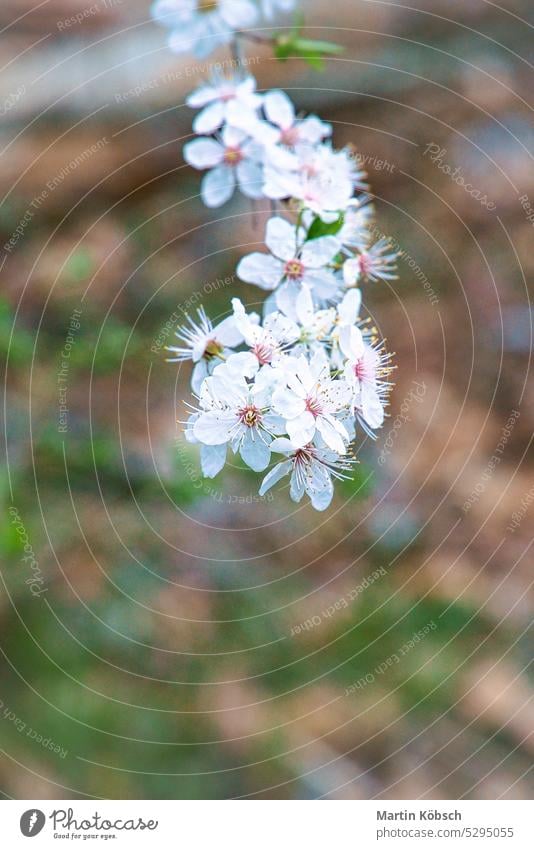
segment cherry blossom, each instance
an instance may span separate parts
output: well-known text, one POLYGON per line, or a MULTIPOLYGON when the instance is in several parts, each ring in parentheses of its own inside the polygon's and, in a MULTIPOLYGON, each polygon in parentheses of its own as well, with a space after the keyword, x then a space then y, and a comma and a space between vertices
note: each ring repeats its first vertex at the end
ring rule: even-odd
POLYGON ((202 137, 187 143, 184 147, 184 157, 189 164, 200 170, 209 170, 202 181, 201 196, 207 207, 219 207, 228 201, 234 193, 236 186, 249 198, 258 198, 262 196, 262 186, 263 172, 261 147, 251 139, 240 129, 226 125, 222 132, 220 141, 209 137, 202 137))
POLYGON ((234 75, 227 77, 216 77, 208 84, 202 85, 187 98, 187 103, 190 107, 203 110, 197 115, 193 123, 193 131, 199 135, 209 135, 220 129, 222 125, 231 120, 232 110, 235 109, 251 123, 256 119, 258 110, 262 105, 262 97, 256 93, 256 80, 251 76, 234 75))
POLYGON ((184 341, 184 346, 169 346, 167 350, 176 355, 169 358, 168 362, 182 362, 190 360, 195 364, 191 380, 193 392, 199 392, 203 381, 215 366, 230 353, 230 349, 234 348, 243 342, 243 336, 238 328, 234 317, 230 316, 215 327, 207 316, 203 308, 197 310, 199 323, 195 323, 191 317, 187 316, 187 324, 178 327, 175 333, 179 340, 184 341))
POLYGON ((239 264, 237 270, 238 276, 244 281, 258 286, 266 290, 272 290, 282 287, 277 296, 277 302, 282 309, 287 297, 293 301, 298 294, 300 287, 304 285, 308 286, 320 300, 326 300, 334 295, 338 287, 338 283, 329 265, 339 250, 339 241, 334 237, 328 236, 306 241, 303 230, 291 224, 283 218, 277 216, 270 219, 267 225, 265 241, 270 254, 255 252, 244 257, 239 264))
POLYGON ((252 0, 156 0, 152 7, 152 15, 156 21, 171 30, 169 37, 169 48, 176 53, 192 52, 199 58, 204 58, 219 46, 231 43, 236 30, 248 28, 254 25, 258 19, 258 8, 252 0))
POLYGON ((321 447, 312 443, 296 449, 289 439, 282 437, 273 440, 270 447, 272 452, 286 454, 286 460, 274 466, 264 479, 259 491, 260 496, 264 495, 285 476, 291 475, 290 496, 294 502, 300 503, 305 493, 309 496, 313 507, 318 511, 325 511, 330 505, 334 492, 332 478, 343 479, 349 478, 355 462, 347 458, 340 458, 336 452, 330 450, 325 446, 321 447))
POLYGON ((286 430, 295 448, 303 447, 313 440, 316 432, 320 433, 329 448, 341 455, 346 453, 349 436, 346 429, 335 415, 350 404, 352 393, 348 383, 340 379, 331 379, 328 360, 318 350, 309 361, 306 357, 288 358, 284 370, 285 385, 275 389, 272 396, 273 410, 286 420, 286 430))

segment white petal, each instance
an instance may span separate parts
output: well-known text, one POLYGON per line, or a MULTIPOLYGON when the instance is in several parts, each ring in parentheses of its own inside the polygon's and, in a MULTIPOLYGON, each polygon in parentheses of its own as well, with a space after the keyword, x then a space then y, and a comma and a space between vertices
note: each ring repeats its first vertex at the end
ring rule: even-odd
POLYGON ((289 222, 279 216, 275 216, 268 221, 266 231, 266 244, 271 253, 282 260, 288 261, 294 258, 297 252, 296 233, 295 227, 289 222))
POLYGON ((310 144, 317 144, 325 138, 332 135, 332 126, 322 121, 317 116, 310 116, 299 123, 299 135, 302 140, 310 144))
POLYGON ((291 478, 290 491, 290 496, 292 500, 296 502, 300 502, 305 492, 305 488, 304 481, 301 476, 297 476, 294 471, 291 478))
POLYGON ((333 298, 336 294, 338 290, 338 281, 332 272, 326 269, 316 270, 310 270, 308 269, 303 278, 303 282, 311 287, 316 297, 322 300, 328 300, 333 298))
POLYGON ((213 208, 221 206, 231 198, 234 192, 235 186, 235 176, 232 169, 223 165, 213 169, 203 177, 201 189, 201 195, 204 202, 208 207, 213 208))
POLYGON ((311 323, 315 313, 311 291, 307 285, 302 285, 299 293, 298 293, 295 306, 298 319, 301 325, 306 326, 311 323))
POLYGON ((216 87, 211 85, 202 85, 187 97, 186 102, 189 107, 197 109, 201 108, 218 99, 218 92, 216 87))
POLYGON ((226 461, 227 447, 226 443, 224 444, 215 446, 207 445, 202 445, 201 450, 201 464, 203 475, 208 478, 214 478, 221 471, 226 461))
POLYGON ((282 91, 274 90, 276 91, 270 91, 265 95, 264 102, 264 107, 267 118, 272 123, 284 129, 290 128, 293 124, 295 119, 295 109, 289 97, 282 91))
POLYGON ((351 325, 355 324, 359 316, 362 299, 361 289, 354 288, 347 292, 337 309, 338 309, 338 314, 342 324, 351 325))
POLYGON ((259 436, 258 432, 251 429, 242 441, 240 449, 240 455, 245 463, 256 472, 262 472, 267 468, 271 459, 271 455, 269 447, 259 436))
POLYGON ((327 412, 337 412, 344 408, 348 408, 350 404, 352 396, 352 392, 348 383, 343 380, 334 380, 327 383, 326 387, 319 392, 323 405, 327 412))
POLYGON ((230 356, 226 363, 225 372, 231 380, 234 376, 237 379, 245 377, 251 379, 256 375, 259 369, 259 363, 257 357, 253 354, 249 352, 239 352, 230 356))
POLYGON ((296 448, 300 448, 304 447, 312 441, 316 431, 316 420, 310 412, 304 411, 301 415, 287 423, 287 431, 292 443, 296 448))
POLYGON ((247 138, 247 134, 242 130, 232 126, 227 125, 223 128, 222 137, 223 143, 225 147, 237 147, 241 148, 247 138))
POLYGON ((341 350, 346 357, 352 361, 355 361, 361 358, 364 352, 364 343, 362 333, 358 327, 353 325, 342 327, 339 334, 339 342, 341 350))
POLYGON ((250 27, 254 25, 258 18, 258 11, 255 5, 249 0, 221 0, 220 7, 220 13, 224 21, 231 29, 235 30, 250 27))
POLYGON ((234 316, 230 316, 225 319, 215 328, 214 332, 216 340, 226 347, 235 347, 243 342, 243 336, 236 324, 234 316))
POLYGON ((333 497, 334 489, 332 481, 325 469, 326 478, 319 481, 315 479, 312 480, 311 484, 306 487, 309 496, 313 507, 318 511, 324 511, 329 507, 333 497))
POLYGON ((326 236, 315 239, 312 239, 305 243, 302 249, 302 260, 305 266, 314 269, 321 268, 331 262, 340 249, 340 241, 334 236, 326 236))
POLYGON ((305 403, 304 399, 300 398, 291 390, 287 388, 279 388, 274 391, 272 401, 274 410, 279 414, 286 419, 295 419, 305 411, 305 403))
POLYGON ((208 375, 208 369, 206 360, 202 359, 194 367, 191 380, 191 384, 194 394, 199 395, 202 384, 204 380, 208 375))
POLYGON ((343 266, 343 271, 344 281, 346 286, 355 286, 361 276, 360 265, 358 258, 351 258, 346 261, 343 266))
POLYGON ((264 328, 281 344, 286 344, 296 341, 300 335, 300 331, 297 325, 290 319, 277 312, 271 314, 264 320, 264 328))
POLYGON ((237 268, 237 273, 241 280, 258 286, 266 290, 273 290, 278 286, 282 278, 283 268, 281 262, 271 255, 256 252, 244 257, 240 262, 237 268))
POLYGON ((323 438, 327 446, 338 454, 343 455, 346 453, 346 447, 345 442, 332 423, 324 417, 319 417, 317 420, 317 429, 323 438))
POLYGON ((281 437, 274 439, 270 446, 271 452, 281 453, 285 453, 289 454, 293 453, 295 449, 290 440, 285 437, 281 437))
POLYGON ((263 198, 263 187, 264 179, 263 164, 247 160, 245 160, 238 165, 236 170, 239 186, 242 192, 248 197, 255 199, 263 198))
POLYGON ((300 287, 298 284, 291 282, 287 282, 278 288, 275 294, 276 304, 279 310, 296 322, 298 319, 296 307, 297 299, 300 292, 300 287))
POLYGON ((275 484, 291 471, 292 465, 290 461, 286 461, 276 465, 267 475, 264 479, 259 490, 259 495, 262 496, 266 494, 275 484))
POLYGON ((236 423, 236 416, 230 413, 225 413, 217 411, 209 411, 200 415, 194 426, 193 431, 195 437, 202 443, 209 445, 221 445, 229 441, 236 423))
POLYGON ((221 101, 217 101, 204 109, 195 119, 193 123, 193 131, 199 135, 210 135, 222 125, 225 115, 225 106, 221 101))
POLYGON ((369 387, 363 385, 362 390, 362 413, 363 417, 369 426, 374 429, 380 428, 383 424, 384 420, 384 409, 377 393, 369 387))
POLYGON ((183 152, 184 158, 188 164, 197 169, 205 169, 212 168, 218 165, 223 161, 224 151, 219 142, 209 138, 200 138, 187 143, 184 147, 183 152))

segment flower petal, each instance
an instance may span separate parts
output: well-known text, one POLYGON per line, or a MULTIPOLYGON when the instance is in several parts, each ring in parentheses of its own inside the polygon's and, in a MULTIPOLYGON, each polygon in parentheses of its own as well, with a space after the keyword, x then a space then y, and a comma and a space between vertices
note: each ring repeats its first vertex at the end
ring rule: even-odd
POLYGON ((297 251, 296 232, 295 227, 289 222, 279 216, 275 216, 268 220, 266 231, 266 245, 273 255, 285 261, 289 261, 295 257, 297 251))
POLYGON ((197 169, 203 170, 217 166, 223 161, 224 154, 224 150, 220 143, 211 138, 200 138, 189 142, 184 146, 183 151, 184 158, 188 164, 197 169))
POLYGON ((355 324, 359 317, 362 300, 362 295, 361 290, 357 288, 353 288, 347 292, 340 304, 338 306, 338 314, 342 324, 349 325, 355 324))
POLYGON ((220 15, 228 26, 234 30, 251 27, 257 22, 258 16, 258 11, 255 5, 249 0, 223 0, 220 4, 220 15))
POLYGON ((343 439, 334 426, 332 422, 325 417, 319 417, 316 423, 317 429, 323 438, 327 446, 338 454, 343 455, 346 453, 346 446, 343 439))
POLYGON ((339 342, 342 353, 349 359, 353 361, 359 360, 362 356, 365 348, 362 333, 358 327, 353 325, 342 327, 339 334, 339 342))
POLYGON ((233 195, 235 188, 235 176, 232 169, 222 165, 205 175, 202 181, 201 194, 203 202, 210 208, 215 208, 220 206, 227 202, 233 195))
POLYGON ((283 270, 281 262, 271 255, 257 252, 244 257, 240 262, 237 268, 237 273, 241 280, 258 286, 266 290, 274 290, 279 284, 282 278, 283 270))
POLYGON ((287 422, 287 431, 291 441, 296 448, 303 448, 312 441, 316 431, 318 422, 309 411, 305 411, 299 416, 287 422))
POLYGON ((259 435, 256 430, 250 429, 242 441, 240 448, 240 455, 244 462, 252 469, 257 472, 262 472, 267 468, 271 459, 271 454, 269 446, 259 435))
POLYGON ((231 438, 237 421, 235 414, 219 411, 209 411, 201 414, 195 423, 193 429, 194 436, 202 443, 208 445, 221 445, 228 442, 231 438))
POLYGON ((304 399, 299 397, 291 390, 287 388, 279 388, 274 391, 272 399, 273 409, 285 419, 295 419, 305 411, 305 403, 304 399))
POLYGON ((225 115, 225 107, 224 103, 220 101, 216 101, 204 109, 193 121, 193 129, 196 134, 201 135, 209 135, 215 132, 223 123, 225 115))
POLYGON ((215 478, 225 465, 227 452, 227 445, 225 443, 217 446, 207 445, 202 445, 201 450, 201 466, 204 477, 211 478, 215 478))
POLYGON ((289 460, 276 465, 265 477, 260 487, 259 494, 261 496, 265 495, 275 484, 285 476, 291 472, 292 464, 289 460))
POLYGON ((305 243, 302 249, 302 261, 307 268, 321 268, 331 262, 340 249, 340 241, 334 236, 324 236, 316 239, 312 239, 305 243))
POLYGON ((236 170, 239 186, 244 195, 253 199, 258 199, 263 197, 263 188, 264 178, 263 165, 258 162, 254 162, 250 160, 245 160, 238 165, 236 170))
POLYGON ((288 96, 283 91, 275 90, 267 93, 264 99, 264 105, 265 113, 269 121, 283 129, 287 129, 291 127, 295 120, 295 110, 293 104, 288 96))

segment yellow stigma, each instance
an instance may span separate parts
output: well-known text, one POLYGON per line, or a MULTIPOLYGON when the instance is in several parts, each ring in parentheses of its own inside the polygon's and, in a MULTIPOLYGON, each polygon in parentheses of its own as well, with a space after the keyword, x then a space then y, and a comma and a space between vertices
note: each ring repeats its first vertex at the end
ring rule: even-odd
POLYGON ((218 0, 197 0, 197 11, 200 13, 204 13, 213 11, 217 8, 218 4, 218 0))

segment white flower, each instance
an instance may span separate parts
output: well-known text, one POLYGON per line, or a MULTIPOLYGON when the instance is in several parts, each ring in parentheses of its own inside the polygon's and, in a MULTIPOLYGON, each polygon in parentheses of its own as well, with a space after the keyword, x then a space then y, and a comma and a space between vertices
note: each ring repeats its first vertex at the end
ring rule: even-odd
POLYGON ((324 220, 333 220, 345 209, 351 200, 355 188, 361 185, 360 180, 361 174, 358 170, 354 159, 347 150, 334 151, 327 143, 317 146, 301 145, 297 147, 291 168, 282 168, 274 161, 266 161, 264 192, 266 196, 273 199, 296 198, 324 220))
POLYGON ((198 169, 203 170, 211 169, 202 179, 201 194, 204 203, 209 207, 219 207, 231 198, 237 185, 246 197, 257 198, 262 196, 263 167, 261 163, 262 155, 261 147, 253 141, 241 130, 227 125, 223 129, 220 141, 205 136, 187 143, 184 147, 184 157, 189 164, 198 169))
POLYGON ((289 147, 294 147, 299 144, 306 143, 314 145, 319 143, 332 134, 332 125, 322 122, 317 116, 312 116, 302 119, 297 119, 294 106, 287 94, 279 90, 272 90, 265 95, 263 106, 267 119, 279 128, 278 142, 289 147))
POLYGON ((279 418, 272 414, 270 403, 273 388, 276 384, 276 372, 268 366, 256 371, 254 382, 249 383, 242 372, 241 363, 251 355, 237 354, 230 357, 227 363, 217 367, 212 375, 203 382, 199 398, 200 409, 193 425, 193 435, 200 443, 210 446, 231 446, 234 452, 239 451, 243 461, 255 471, 264 471, 270 460, 270 445, 273 433, 283 433, 283 424, 279 418))
POLYGON ((192 377, 192 387, 194 392, 198 394, 203 381, 220 360, 228 356, 230 349, 240 345, 243 341, 243 335, 237 327, 234 316, 230 316, 215 327, 207 316, 203 308, 197 309, 198 317, 198 324, 191 317, 187 316, 188 324, 178 327, 175 335, 186 344, 182 346, 169 346, 166 350, 177 355, 168 359, 169 362, 181 362, 191 360, 195 365, 192 377))
POLYGON ((235 298, 232 301, 235 323, 244 338, 245 342, 249 347, 260 365, 273 364, 279 359, 284 349, 299 338, 300 330, 294 322, 280 313, 276 312, 270 313, 265 319, 262 327, 258 322, 258 317, 255 313, 251 316, 247 315, 244 307, 239 299, 235 298))
POLYGON ((213 133, 231 118, 232 107, 237 108, 240 113, 246 115, 250 121, 254 120, 262 102, 261 96, 256 93, 256 80, 251 76, 243 77, 235 75, 230 77, 213 78, 212 82, 201 86, 187 98, 187 103, 190 107, 203 109, 193 122, 193 129, 196 134, 203 135, 209 135, 213 133))
POLYGON ((347 359, 344 371, 345 380, 353 389, 353 408, 361 424, 369 435, 373 436, 369 429, 376 429, 382 426, 384 419, 384 411, 385 397, 391 385, 383 381, 381 376, 389 372, 389 355, 380 348, 375 348, 365 340, 359 328, 346 326, 340 332, 340 346, 347 359))
POLYGON ((333 271, 328 266, 339 251, 339 242, 335 237, 327 236, 303 242, 304 232, 280 217, 272 217, 267 224, 266 241, 270 254, 255 252, 244 257, 238 265, 237 274, 243 280, 267 290, 274 290, 284 282, 283 291, 277 292, 277 301, 281 309, 289 316, 287 301, 296 298, 302 285, 306 285, 322 300, 326 300, 334 295, 338 287, 338 283, 333 271))
POLYGON ((341 379, 331 380, 328 362, 322 351, 316 351, 310 362, 303 356, 296 358, 287 358, 284 367, 285 386, 277 388, 273 391, 272 402, 274 411, 285 419, 287 432, 295 448, 302 448, 314 439, 316 432, 319 432, 327 446, 338 454, 345 454, 349 436, 343 424, 336 418, 336 414, 350 406, 353 394, 348 383, 341 379))
POLYGON ((253 26, 258 20, 258 10, 252 0, 156 0, 152 7, 152 14, 157 22, 171 29, 169 40, 169 46, 175 53, 192 52, 199 58, 203 58, 219 46, 230 42, 236 30, 253 26))
POLYGON ((261 0, 261 7, 263 15, 268 19, 272 19, 275 13, 278 9, 283 12, 289 12, 296 6, 296 0, 261 0))
POLYGON ((397 253, 392 250, 388 239, 383 238, 357 256, 347 260, 344 264, 343 269, 344 280, 347 287, 354 286, 363 278, 373 282, 380 280, 393 280, 397 278, 396 269, 397 253))
POLYGON ((334 493, 332 478, 345 479, 349 477, 345 472, 349 472, 355 462, 339 456, 325 447, 309 444, 296 450, 290 440, 282 437, 274 440, 270 447, 272 452, 281 453, 287 455, 287 460, 274 466, 264 479, 259 492, 262 497, 280 480, 286 475, 291 474, 290 495, 293 501, 299 503, 305 493, 309 495, 313 507, 320 512, 327 509, 331 502, 334 493))

